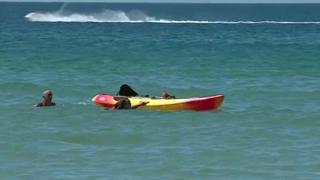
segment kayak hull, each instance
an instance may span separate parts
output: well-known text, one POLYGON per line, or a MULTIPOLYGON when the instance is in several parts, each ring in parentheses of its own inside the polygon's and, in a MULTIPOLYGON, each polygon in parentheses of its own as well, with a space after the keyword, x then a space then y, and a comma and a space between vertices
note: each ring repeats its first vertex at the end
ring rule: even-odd
MULTIPOLYGON (((197 97, 182 99, 168 99, 160 98, 138 97, 127 97, 130 101, 132 106, 134 106, 141 103, 142 102, 149 102, 144 106, 140 106, 139 109, 162 110, 186 110, 205 111, 214 110, 219 108, 223 102, 224 100, 224 95, 220 94, 220 95, 207 96, 203 97, 197 97)), ((110 109, 113 108, 117 101, 116 99, 120 98, 122 96, 116 96, 105 94, 98 94, 92 98, 92 100, 96 105, 110 109)))

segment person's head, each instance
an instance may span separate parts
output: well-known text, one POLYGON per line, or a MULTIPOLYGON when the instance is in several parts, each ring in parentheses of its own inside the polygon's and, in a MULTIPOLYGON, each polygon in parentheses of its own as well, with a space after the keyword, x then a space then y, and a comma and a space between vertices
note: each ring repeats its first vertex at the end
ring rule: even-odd
POLYGON ((161 97, 166 98, 168 98, 170 95, 165 91, 163 91, 161 97))
POLYGON ((171 99, 177 98, 173 95, 168 94, 166 91, 163 91, 163 93, 161 95, 162 98, 171 99))
POLYGON ((42 95, 44 99, 44 100, 52 102, 51 101, 53 97, 53 94, 51 90, 47 90, 43 92, 42 95))
POLYGON ((115 108, 118 109, 131 109, 131 104, 129 100, 130 99, 124 98, 122 99, 121 99, 116 103, 115 108))

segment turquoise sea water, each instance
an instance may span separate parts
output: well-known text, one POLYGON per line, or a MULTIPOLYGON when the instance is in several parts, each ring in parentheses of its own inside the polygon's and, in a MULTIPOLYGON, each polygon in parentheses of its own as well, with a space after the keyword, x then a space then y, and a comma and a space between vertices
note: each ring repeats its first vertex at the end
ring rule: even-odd
POLYGON ((118 4, 0 3, 0 179, 317 179, 320 175, 320 61, 320 5, 312 4, 291 5, 187 4, 118 4), (158 95, 164 90, 179 97, 201 96, 221 93, 225 93, 225 102, 219 110, 214 112, 200 112, 123 111, 109 111, 96 108, 90 101, 96 93, 115 93, 122 83, 127 83, 142 94, 158 95), (56 107, 44 108, 33 107, 41 98, 41 92, 48 88, 53 90, 56 107))

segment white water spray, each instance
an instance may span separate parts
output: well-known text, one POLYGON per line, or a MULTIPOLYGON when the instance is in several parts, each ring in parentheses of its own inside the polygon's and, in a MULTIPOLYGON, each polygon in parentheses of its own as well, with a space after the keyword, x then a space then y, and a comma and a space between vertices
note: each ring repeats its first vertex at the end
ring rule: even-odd
POLYGON ((146 14, 142 12, 137 10, 128 12, 113 10, 105 10, 98 13, 87 14, 75 13, 68 14, 63 12, 67 4, 63 4, 63 5, 58 11, 54 12, 31 12, 24 16, 30 21, 41 22, 89 22, 112 23, 173 23, 177 24, 181 23, 192 24, 320 24, 320 21, 215 21, 193 20, 178 20, 162 19, 146 15, 146 14))

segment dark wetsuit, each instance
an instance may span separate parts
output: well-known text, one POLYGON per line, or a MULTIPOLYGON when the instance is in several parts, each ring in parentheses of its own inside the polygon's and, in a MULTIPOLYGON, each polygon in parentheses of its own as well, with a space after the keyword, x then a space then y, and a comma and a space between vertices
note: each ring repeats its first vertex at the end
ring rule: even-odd
POLYGON ((118 91, 118 95, 123 96, 138 96, 138 93, 133 90, 129 85, 125 84, 123 84, 120 88, 119 93, 118 91))
POLYGON ((114 108, 117 109, 131 109, 131 104, 129 99, 125 98, 124 98, 120 100, 116 103, 116 104, 114 108))

